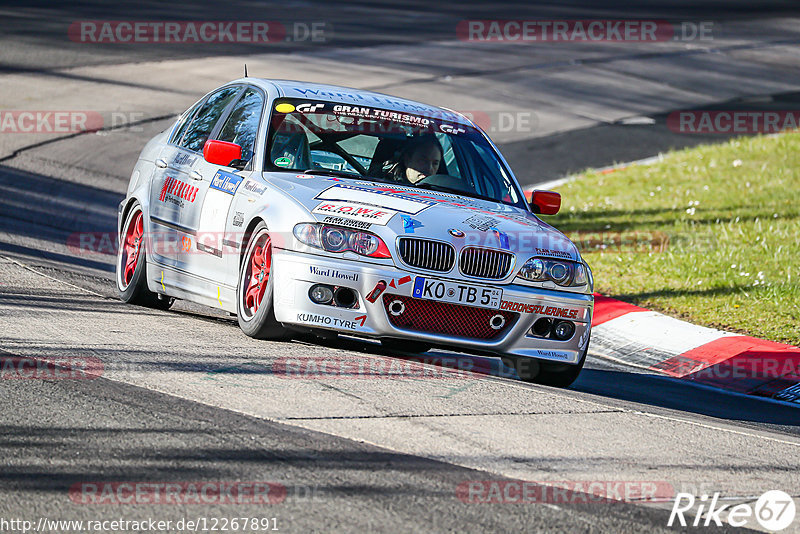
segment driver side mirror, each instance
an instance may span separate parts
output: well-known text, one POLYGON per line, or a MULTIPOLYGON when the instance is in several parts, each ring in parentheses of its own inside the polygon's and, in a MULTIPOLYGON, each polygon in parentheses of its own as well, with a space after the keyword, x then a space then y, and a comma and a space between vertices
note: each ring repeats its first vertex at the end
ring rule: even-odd
POLYGON ((242 147, 234 143, 217 140, 208 140, 205 144, 203 150, 204 159, 208 162, 217 165, 238 168, 243 168, 246 163, 241 161, 242 151, 242 147))
POLYGON ((561 194, 553 191, 534 190, 530 197, 530 204, 532 211, 536 214, 549 215, 553 215, 559 212, 561 205, 561 194))

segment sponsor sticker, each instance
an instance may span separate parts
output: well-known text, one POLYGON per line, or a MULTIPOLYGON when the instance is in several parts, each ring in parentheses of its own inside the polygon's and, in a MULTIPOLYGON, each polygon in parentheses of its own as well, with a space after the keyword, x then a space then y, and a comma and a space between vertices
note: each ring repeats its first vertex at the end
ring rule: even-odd
POLYGON ((476 230, 483 231, 487 231, 495 227, 500 221, 497 219, 490 217, 478 215, 473 215, 462 222, 467 225, 476 230))
POLYGON ((581 310, 575 309, 564 308, 553 306, 546 306, 538 304, 531 304, 520 302, 509 301, 503 300, 500 305, 500 309, 510 311, 524 313, 543 315, 568 319, 578 319, 581 310))
POLYGON ((195 201, 198 190, 198 188, 175 178, 166 176, 160 193, 159 200, 163 202, 173 203, 183 208, 185 201, 192 203, 195 201))
POLYGON ((406 215, 402 215, 403 225, 405 233, 415 233, 415 229, 424 226, 421 222, 406 215))
POLYGON ((280 113, 291 113, 291 112, 295 111, 295 106, 289 103, 279 103, 281 104, 276 105, 275 110, 280 113))
POLYGON ((559 258, 568 259, 572 259, 572 255, 567 252, 556 250, 540 248, 536 248, 534 252, 538 255, 549 256, 559 258))
POLYGON ((275 165, 281 167, 289 167, 292 163, 290 158, 286 157, 280 157, 276 159, 275 158, 274 163, 275 165))
POLYGON ((173 159, 172 164, 178 166, 193 166, 197 158, 188 154, 182 153, 178 153, 173 159))
POLYGON ((339 183, 319 193, 316 198, 320 200, 334 200, 364 204, 387 208, 412 215, 415 215, 427 208, 438 203, 436 200, 405 193, 401 190, 388 187, 381 187, 371 188, 339 183))
POLYGON ((536 352, 541 358, 555 360, 572 361, 572 358, 569 353, 559 351, 549 350, 545 350, 537 349, 536 352))
POLYGON ((244 213, 242 212, 236 211, 233 218, 232 225, 235 227, 241 227, 243 226, 244 218, 244 213))
POLYGON ((508 235, 504 232, 501 231, 496 228, 489 229, 497 236, 499 242, 502 249, 506 250, 510 250, 510 246, 509 239, 508 235))
POLYGON ((357 282, 359 279, 359 275, 355 273, 340 271, 336 269, 324 269, 312 266, 310 266, 310 273, 314 275, 339 280, 344 280, 353 282, 357 282))
POLYGON ((262 185, 257 182, 251 180, 247 180, 249 181, 245 182, 244 189, 251 192, 258 194, 262 194, 267 190, 266 186, 262 185))
POLYGON ((371 228, 372 223, 367 222, 359 220, 351 219, 345 217, 337 216, 326 216, 322 222, 328 224, 342 226, 363 230, 367 230, 371 228))
POLYGON ((312 210, 312 213, 354 220, 383 226, 387 224, 396 213, 395 211, 388 209, 359 204, 344 202, 322 202, 312 210))
POLYGON ((368 315, 358 316, 351 320, 343 319, 336 317, 310 313, 298 313, 296 319, 298 323, 339 329, 356 330, 364 325, 368 315))
POLYGON ((210 187, 228 194, 234 195, 239 185, 243 180, 244 178, 238 175, 219 170, 211 181, 210 187))

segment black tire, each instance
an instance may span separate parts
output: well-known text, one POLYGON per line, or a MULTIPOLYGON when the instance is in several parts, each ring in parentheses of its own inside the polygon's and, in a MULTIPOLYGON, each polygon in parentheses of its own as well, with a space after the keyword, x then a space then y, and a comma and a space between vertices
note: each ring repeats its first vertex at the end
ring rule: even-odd
MULTIPOLYGON (((251 234, 241 262, 236 294, 237 304, 237 317, 240 328, 247 336, 257 339, 285 339, 289 337, 289 331, 275 319, 273 303, 274 274, 274 264, 272 264, 271 241, 266 224, 260 221, 251 234), (257 303, 253 300, 248 300, 248 288, 251 288, 251 282, 254 278, 253 273, 253 258, 258 245, 268 250, 261 256, 269 261, 269 265, 264 264, 260 272, 266 272, 266 284, 257 303), (256 306, 250 306, 250 301, 256 306)), ((263 279, 255 285, 260 289, 263 279)))
POLYGON ((131 208, 122 227, 122 231, 119 238, 119 247, 117 256, 116 273, 117 288, 121 300, 127 303, 166 310, 172 305, 174 299, 166 295, 161 295, 152 292, 147 288, 146 271, 146 235, 144 231, 144 222, 143 211, 137 201, 131 208), (134 262, 133 266, 128 264, 134 262))
POLYGON ((396 351, 416 353, 424 353, 431 350, 432 346, 423 342, 410 340, 391 338, 384 338, 380 340, 382 346, 387 349, 396 351))
MULTIPOLYGON (((567 388, 577 379, 584 365, 588 351, 589 344, 587 339, 587 344, 577 364, 565 364, 555 363, 527 358, 517 358, 509 359, 521 380, 538 384, 561 388, 567 388)), ((503 362, 508 364, 505 357, 503 362)))

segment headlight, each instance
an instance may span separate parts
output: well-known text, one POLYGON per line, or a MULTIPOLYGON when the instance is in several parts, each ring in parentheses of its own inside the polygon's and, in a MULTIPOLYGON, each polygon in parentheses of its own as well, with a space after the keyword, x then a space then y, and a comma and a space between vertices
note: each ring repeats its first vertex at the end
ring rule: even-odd
POLYGON ((537 282, 552 281, 561 286, 568 287, 583 286, 587 284, 591 275, 587 275, 587 270, 583 264, 571 261, 557 260, 536 257, 530 259, 522 266, 518 272, 518 276, 526 280, 537 282))
POLYGON ((300 223, 294 227, 293 234, 299 241, 309 246, 325 250, 329 252, 342 252, 351 251, 360 255, 378 258, 390 258, 391 254, 383 241, 377 236, 371 233, 342 227, 309 223, 300 223))

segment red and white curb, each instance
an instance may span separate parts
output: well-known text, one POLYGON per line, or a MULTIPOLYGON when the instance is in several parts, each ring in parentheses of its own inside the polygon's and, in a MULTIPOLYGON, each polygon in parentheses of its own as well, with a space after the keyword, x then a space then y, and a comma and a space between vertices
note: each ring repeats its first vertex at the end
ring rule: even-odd
POLYGON ((592 331, 591 351, 602 357, 676 378, 740 393, 800 404, 800 348, 743 335, 695 325, 615 299, 596 294, 592 331))

